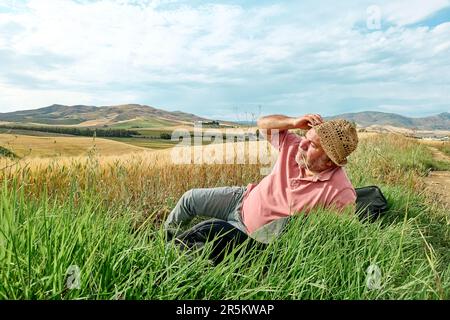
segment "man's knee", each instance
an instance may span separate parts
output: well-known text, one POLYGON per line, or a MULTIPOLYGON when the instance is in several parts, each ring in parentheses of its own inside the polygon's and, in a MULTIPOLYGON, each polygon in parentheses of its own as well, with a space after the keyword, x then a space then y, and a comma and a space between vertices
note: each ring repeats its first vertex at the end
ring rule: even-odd
POLYGON ((164 224, 166 230, 170 228, 179 227, 179 225, 184 223, 185 220, 189 220, 195 215, 194 208, 192 200, 193 196, 193 189, 192 189, 185 192, 179 199, 177 205, 173 208, 171 212, 167 218, 164 224))
POLYGON ((188 203, 192 201, 194 196, 193 193, 194 195, 194 189, 189 189, 191 190, 186 191, 182 196, 180 199, 183 203, 188 203))
POLYGON ((190 189, 183 194, 179 200, 179 204, 177 204, 181 207, 183 211, 190 215, 194 215, 196 211, 195 208, 195 189, 190 189))

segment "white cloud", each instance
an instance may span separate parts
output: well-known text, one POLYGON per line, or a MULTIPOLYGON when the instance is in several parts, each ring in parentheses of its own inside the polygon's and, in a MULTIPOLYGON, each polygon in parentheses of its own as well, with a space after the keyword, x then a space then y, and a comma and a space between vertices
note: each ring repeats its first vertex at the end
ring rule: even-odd
POLYGON ((63 92, 57 91, 49 92, 46 90, 35 90, 23 89, 0 84, 0 90, 2 93, 0 96, 0 112, 4 112, 13 111, 8 108, 2 106, 8 106, 13 100, 16 107, 20 107, 20 109, 33 109, 38 107, 47 106, 56 103, 60 103, 62 104, 67 103, 72 104, 72 101, 79 101, 88 103, 90 98, 86 93, 80 92, 74 92, 67 90, 63 92))
POLYGON ((80 104, 91 105, 94 100, 98 106, 103 105, 115 105, 139 102, 139 98, 136 93, 123 91, 114 93, 109 91, 107 95, 100 96, 86 92, 67 89, 63 90, 33 89, 26 89, 0 84, 0 92, 3 92, 0 96, 0 112, 8 112, 16 110, 34 109, 55 104, 62 104, 69 105, 80 104), (11 103, 14 100, 15 108, 8 107, 11 103))
POLYGON ((319 6, 314 2, 297 4, 287 3, 254 6, 213 4, 163 6, 177 1, 112 1, 28 0, 28 10, 0 13, 0 58, 8 57, 9 64, 0 60, 0 84, 2 92, 0 107, 37 107, 54 103, 79 104, 126 103, 128 98, 134 102, 164 105, 172 104, 174 108, 194 112, 196 105, 208 103, 215 106, 266 103, 278 108, 288 105, 306 105, 314 98, 325 106, 350 98, 381 99, 385 96, 391 99, 408 100, 417 97, 441 104, 446 96, 443 91, 450 85, 450 22, 434 27, 408 28, 404 26, 416 22, 447 6, 449 0, 380 2, 382 17, 394 25, 387 29, 370 32, 353 28, 355 24, 365 20, 367 4, 351 3, 319 6))
POLYGON ((425 0, 427 1, 419 0, 398 0, 396 1, 390 1, 383 5, 382 10, 382 16, 388 21, 402 26, 420 21, 435 12, 446 7, 450 4, 450 0, 425 0))

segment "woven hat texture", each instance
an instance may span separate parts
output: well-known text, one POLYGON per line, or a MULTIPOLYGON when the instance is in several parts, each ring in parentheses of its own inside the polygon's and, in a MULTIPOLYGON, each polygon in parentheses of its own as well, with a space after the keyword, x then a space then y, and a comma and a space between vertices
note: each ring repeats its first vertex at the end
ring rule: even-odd
POLYGON ((347 157, 356 149, 358 142, 358 138, 356 129, 354 125, 348 121, 343 119, 338 119, 325 122, 313 127, 320 138, 321 145, 328 157, 337 165, 342 166, 347 163, 347 157))

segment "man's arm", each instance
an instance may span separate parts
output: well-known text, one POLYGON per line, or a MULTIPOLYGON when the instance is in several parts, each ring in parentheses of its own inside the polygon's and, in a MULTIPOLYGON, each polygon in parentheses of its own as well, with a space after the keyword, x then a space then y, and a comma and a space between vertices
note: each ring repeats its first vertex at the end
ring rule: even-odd
POLYGON ((279 130, 279 131, 291 129, 301 129, 305 130, 309 129, 314 125, 320 124, 324 121, 321 116, 317 114, 310 114, 295 118, 282 115, 271 115, 262 117, 258 119, 257 124, 260 130, 259 132, 264 136, 267 141, 271 142, 271 130, 279 130))

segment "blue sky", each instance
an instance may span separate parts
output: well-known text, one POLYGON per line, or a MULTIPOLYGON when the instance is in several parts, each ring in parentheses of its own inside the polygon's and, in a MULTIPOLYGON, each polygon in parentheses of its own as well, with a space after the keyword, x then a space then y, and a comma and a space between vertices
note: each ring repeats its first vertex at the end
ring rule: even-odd
POLYGON ((189 1, 114 0, 109 1, 67 0, 0 0, 0 112, 39 108, 56 103, 61 104, 114 105, 128 103, 146 104, 171 111, 179 110, 217 119, 246 120, 252 115, 278 113, 294 116, 312 112, 327 115, 368 110, 398 113, 409 116, 425 116, 450 111, 450 0, 366 1, 189 1))

